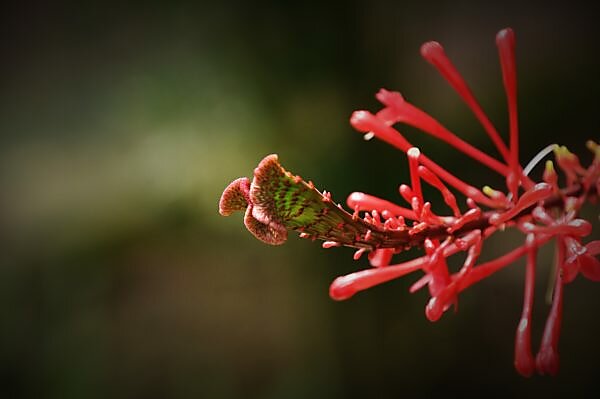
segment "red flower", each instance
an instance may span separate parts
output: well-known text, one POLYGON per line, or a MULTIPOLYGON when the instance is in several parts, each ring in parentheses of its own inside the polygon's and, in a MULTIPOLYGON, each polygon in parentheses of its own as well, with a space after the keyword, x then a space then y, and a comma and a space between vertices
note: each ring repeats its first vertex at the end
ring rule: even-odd
POLYGON ((457 301, 461 292, 523 256, 527 258, 523 312, 516 331, 515 367, 523 376, 530 376, 536 370, 542 374, 556 374, 559 366, 558 349, 564 287, 580 273, 589 280, 600 281, 600 241, 582 242, 592 231, 590 223, 577 217, 582 206, 588 201, 597 199, 600 186, 600 146, 590 140, 586 145, 595 154, 592 163, 584 169, 576 155, 557 145, 548 146, 524 169, 519 162, 519 144, 514 32, 505 28, 496 35, 509 114, 509 142, 507 146, 438 42, 427 42, 421 48, 421 55, 436 68, 472 110, 501 155, 501 160, 496 159, 461 139, 425 112, 404 100, 400 94, 383 89, 375 96, 385 106, 375 114, 365 111, 354 111, 350 123, 368 139, 375 137, 396 147, 407 154, 410 173, 410 185, 400 185, 399 192, 409 206, 404 207, 364 193, 352 193, 346 203, 355 212, 351 214, 332 201, 330 193, 317 191, 311 182, 307 183, 283 169, 274 155, 266 157, 255 170, 253 182, 245 178, 237 179, 227 187, 220 201, 220 214, 227 215, 236 210, 246 210, 245 226, 258 238, 270 244, 282 244, 287 238, 287 230, 299 231, 301 237, 324 240, 323 247, 347 246, 357 248, 354 259, 358 260, 364 252, 369 252, 370 268, 337 278, 330 286, 330 296, 337 300, 347 299, 360 291, 419 270, 425 273, 411 288, 411 292, 427 286, 431 297, 425 309, 426 316, 432 321, 438 320, 457 301), (443 141, 505 178, 506 191, 485 187, 480 191, 446 170, 409 143, 393 125, 398 123, 407 124, 443 141), (537 357, 533 357, 530 340, 537 249, 552 240, 556 242, 556 272, 552 304, 537 357), (478 259, 487 238, 507 228, 517 228, 525 234, 524 244, 493 260, 478 264, 478 259), (560 188, 553 161, 547 161, 541 183, 531 180, 527 173, 550 152, 554 152, 557 164, 566 177, 566 185, 560 188), (450 211, 449 215, 435 215, 421 188, 422 183, 429 184, 440 192, 450 211), (393 255, 411 247, 421 247, 425 252, 423 256, 398 264, 391 264, 393 255), (445 259, 459 252, 467 252, 467 258, 457 273, 450 273, 445 259), (467 198, 467 209, 462 212, 451 189, 456 190, 467 198))

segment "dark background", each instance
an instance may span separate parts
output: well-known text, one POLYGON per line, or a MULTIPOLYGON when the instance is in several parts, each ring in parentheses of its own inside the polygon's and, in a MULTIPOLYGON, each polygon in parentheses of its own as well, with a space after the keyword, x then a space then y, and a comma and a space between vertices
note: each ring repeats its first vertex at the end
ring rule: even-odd
MULTIPOLYGON (((550 142, 565 144, 589 163, 584 140, 600 136, 598 16, 578 3, 514 5, 506 2, 485 6, 464 2, 347 2, 338 6, 317 3, 195 3, 150 1, 137 6, 89 2, 5 5, 0 15, 0 392, 1 398, 310 398, 472 396, 591 395, 597 386, 600 335, 598 286, 580 277, 566 288, 559 377, 521 378, 512 367, 514 333, 522 306, 523 260, 463 293, 458 314, 451 311, 435 324, 423 316, 428 294, 406 292, 416 275, 389 283, 340 303, 328 299, 328 285, 336 277, 368 266, 365 260, 353 263, 350 249, 327 250, 292 236, 284 247, 267 247, 245 231, 240 215, 222 219, 216 211, 221 190, 237 176, 249 176, 261 157, 276 152, 285 166, 330 191, 339 202, 353 191, 366 191, 398 202, 397 185, 408 180, 405 155, 376 140, 366 143, 347 123, 355 109, 380 109, 373 96, 380 87, 397 90, 467 140, 497 156, 483 131, 455 93, 419 55, 419 45, 428 40, 441 41, 500 131, 507 133, 506 109, 494 34, 508 25, 516 30, 522 163, 550 142)), ((426 154, 474 185, 502 187, 502 179, 437 142, 402 129, 426 154)), ((532 345, 537 349, 549 306, 543 301, 553 257, 550 246, 540 253, 532 345)), ((486 244, 484 259, 496 257, 523 241, 519 234, 507 232, 486 244)), ((597 221, 598 208, 589 207, 586 214, 597 221)), ((418 255, 399 255, 398 261, 418 255)))

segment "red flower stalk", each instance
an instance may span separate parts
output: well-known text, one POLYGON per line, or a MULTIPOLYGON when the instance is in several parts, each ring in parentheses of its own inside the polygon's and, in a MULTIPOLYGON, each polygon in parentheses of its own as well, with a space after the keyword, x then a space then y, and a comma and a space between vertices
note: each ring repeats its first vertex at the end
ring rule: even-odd
POLYGON ((410 288, 411 293, 427 286, 431 297, 425 309, 426 317, 432 321, 438 320, 446 310, 457 304, 459 293, 526 255, 524 302, 515 340, 515 366, 520 375, 529 376, 535 372, 555 375, 559 369, 558 342, 561 324, 564 287, 580 273, 589 280, 600 281, 600 240, 584 243, 583 239, 592 233, 590 222, 577 217, 581 208, 587 202, 597 200, 600 187, 600 146, 591 140, 586 144, 595 156, 588 168, 582 166, 577 156, 564 147, 553 145, 546 147, 524 169, 519 162, 515 41, 514 32, 510 28, 500 31, 496 37, 509 113, 509 142, 507 146, 438 42, 427 42, 421 48, 421 55, 435 67, 457 92, 480 122, 502 157, 498 160, 461 139, 422 110, 404 100, 400 94, 383 89, 375 96, 385 107, 375 114, 365 111, 353 112, 350 123, 368 139, 376 137, 407 153, 411 185, 401 184, 398 191, 409 207, 404 207, 364 193, 354 192, 345 201, 354 213, 349 213, 333 201, 330 193, 317 191, 312 182, 306 182, 282 168, 275 154, 263 159, 255 170, 252 182, 246 178, 237 179, 226 188, 219 203, 220 214, 227 216, 237 210, 245 211, 244 223, 251 233, 268 244, 278 245, 286 242, 288 230, 299 231, 300 237, 323 240, 323 248, 343 246, 357 248, 353 259, 358 260, 365 251, 372 267, 334 279, 330 287, 330 296, 336 300, 348 299, 360 291, 420 270, 425 274, 410 288), (506 191, 496 190, 487 186, 480 190, 468 184, 427 157, 393 126, 398 123, 407 124, 445 142, 503 177, 506 182, 506 191), (556 270, 552 303, 538 353, 534 360, 531 345, 532 312, 537 250, 550 241, 556 241, 556 270), (494 260, 477 263, 487 238, 507 228, 516 228, 525 234, 525 242, 494 260), (450 211, 449 215, 437 215, 432 212, 430 203, 423 195, 422 182, 438 189, 450 211), (558 175, 551 160, 546 161, 542 182, 533 182, 527 174, 552 151, 560 170, 566 177, 565 187, 558 186, 558 175), (393 255, 412 247, 423 248, 424 255, 406 262, 391 264, 393 255), (466 259, 458 272, 451 274, 445 259, 459 252, 467 252, 466 259), (467 197, 465 211, 461 210, 452 188, 467 197))

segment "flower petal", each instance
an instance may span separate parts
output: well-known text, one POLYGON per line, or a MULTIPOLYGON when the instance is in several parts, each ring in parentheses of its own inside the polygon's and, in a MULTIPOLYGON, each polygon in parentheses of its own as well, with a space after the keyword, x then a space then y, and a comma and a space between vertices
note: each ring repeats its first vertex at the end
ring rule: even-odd
POLYGON ((580 272, 587 278, 593 281, 600 282, 600 260, 588 254, 578 257, 580 272))

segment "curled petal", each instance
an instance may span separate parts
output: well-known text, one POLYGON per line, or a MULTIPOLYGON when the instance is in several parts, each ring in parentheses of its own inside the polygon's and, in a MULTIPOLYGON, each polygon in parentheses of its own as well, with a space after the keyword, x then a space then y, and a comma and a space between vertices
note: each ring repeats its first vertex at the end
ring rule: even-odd
POLYGON ((271 222, 267 224, 263 223, 255 218, 253 215, 253 206, 248 206, 244 219, 244 223, 247 229, 258 239, 270 245, 282 245, 287 239, 287 230, 284 226, 275 222, 271 222))
POLYGON ((219 211, 222 216, 230 216, 233 212, 245 210, 248 206, 249 202, 249 197, 250 183, 249 179, 245 177, 241 177, 230 183, 223 192, 219 202, 219 211))

